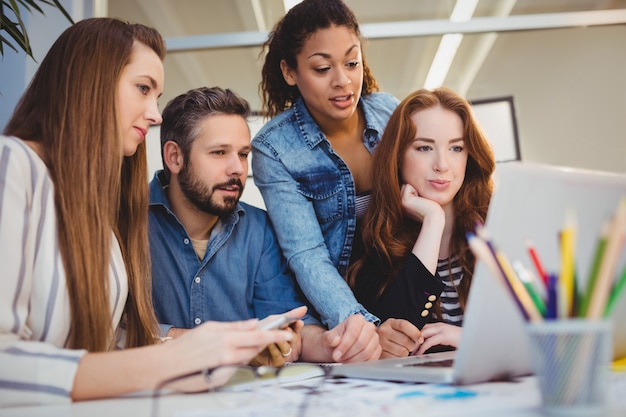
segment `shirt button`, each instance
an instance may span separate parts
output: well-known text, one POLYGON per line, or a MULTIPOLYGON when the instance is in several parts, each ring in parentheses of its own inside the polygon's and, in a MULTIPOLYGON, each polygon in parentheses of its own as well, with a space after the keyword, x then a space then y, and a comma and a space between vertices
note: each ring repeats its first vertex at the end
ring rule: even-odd
POLYGON ((202 323, 202 320, 199 318, 195 318, 194 322, 197 326, 198 325, 202 323))
POLYGON ((433 304, 431 302, 427 302, 424 307, 427 309, 430 309, 431 308, 433 304))
POLYGON ((185 245, 188 245, 190 242, 191 241, 187 238, 185 238, 183 242, 184 242, 185 245))
POLYGON ((195 280, 194 280, 196 284, 199 284, 201 282, 201 278, 199 277, 195 277, 195 280))
POLYGON ((436 300, 436 296, 431 294, 428 298, 429 301, 434 302, 436 300))
POLYGON ((421 316, 424 317, 428 316, 429 312, 428 310, 424 310, 421 312, 421 316))

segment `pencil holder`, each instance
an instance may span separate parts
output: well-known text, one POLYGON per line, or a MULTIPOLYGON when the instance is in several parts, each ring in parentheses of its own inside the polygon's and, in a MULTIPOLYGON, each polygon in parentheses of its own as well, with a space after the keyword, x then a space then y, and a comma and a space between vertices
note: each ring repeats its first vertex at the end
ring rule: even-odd
POLYGON ((546 414, 571 416, 596 415, 607 405, 612 349, 612 325, 610 320, 564 319, 528 324, 534 368, 541 393, 543 410, 546 414))

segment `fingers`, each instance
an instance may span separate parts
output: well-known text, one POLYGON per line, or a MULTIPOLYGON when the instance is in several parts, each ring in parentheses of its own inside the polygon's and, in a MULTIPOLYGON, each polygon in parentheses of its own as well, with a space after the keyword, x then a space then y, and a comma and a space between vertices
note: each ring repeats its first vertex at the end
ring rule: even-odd
POLYGON ((416 355, 420 355, 424 354, 427 350, 434 346, 438 345, 439 343, 437 342, 435 337, 432 337, 428 339, 425 339, 424 343, 422 343, 414 354, 416 355))
POLYGON ((279 352, 283 358, 284 359, 289 357, 293 352, 293 350, 292 345, 288 342, 284 342, 280 343, 277 343, 275 346, 278 348, 279 352))
POLYGON ((187 332, 171 342, 180 341, 188 351, 200 355, 213 357, 225 363, 246 362, 267 346, 272 344, 288 342, 294 339, 295 335, 291 330, 274 330, 268 331, 256 330, 256 321, 224 323, 208 322, 187 332))
POLYGON ((339 343, 332 353, 333 360, 337 362, 354 362, 378 359, 380 357, 381 349, 375 324, 366 321, 363 316, 358 314, 349 317, 337 326, 334 330, 333 335, 337 335, 341 338, 339 343))
POLYGON ((451 346, 456 348, 459 344, 462 332, 462 328, 458 326, 439 322, 440 323, 431 323, 424 326, 422 330, 422 334, 425 339, 424 343, 419 348, 415 354, 423 354, 429 349, 434 346, 441 345, 451 346))
POLYGON ((236 321, 228 322, 208 321, 200 326, 206 328, 210 331, 222 331, 231 330, 235 331, 240 330, 248 330, 255 329, 259 319, 250 319, 248 320, 236 321))
MULTIPOLYGON (((286 357, 283 356, 283 352, 281 348, 276 344, 272 344, 267 347, 269 354, 269 361, 268 365, 271 366, 279 367, 284 365, 286 361, 286 357)), ((289 351, 290 347, 285 348, 285 352, 289 351)))
POLYGON ((306 314, 307 310, 307 306, 299 306, 285 313, 291 317, 294 317, 301 318, 306 314))
POLYGON ((411 352, 415 351, 424 340, 418 328, 406 320, 390 318, 378 327, 377 331, 379 335, 380 343, 382 349, 381 358, 396 357, 401 357, 408 356, 411 352))

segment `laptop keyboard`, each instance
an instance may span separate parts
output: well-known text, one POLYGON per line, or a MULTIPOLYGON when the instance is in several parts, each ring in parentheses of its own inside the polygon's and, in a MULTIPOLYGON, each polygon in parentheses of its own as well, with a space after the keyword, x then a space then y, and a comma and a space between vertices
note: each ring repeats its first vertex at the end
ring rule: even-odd
POLYGON ((432 367, 452 367, 454 362, 454 359, 444 359, 442 360, 437 360, 421 362, 415 363, 405 364, 405 366, 416 367, 425 367, 423 366, 432 367))

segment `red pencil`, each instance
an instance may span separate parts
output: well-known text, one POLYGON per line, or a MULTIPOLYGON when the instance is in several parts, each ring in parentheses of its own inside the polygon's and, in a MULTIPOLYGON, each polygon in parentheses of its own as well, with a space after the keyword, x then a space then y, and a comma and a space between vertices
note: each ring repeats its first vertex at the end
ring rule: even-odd
POLYGON ((536 269, 538 274, 541 278, 543 282, 546 287, 548 286, 548 275, 544 268, 534 247, 534 246, 530 240, 527 240, 526 243, 527 249, 531 259, 536 269))

